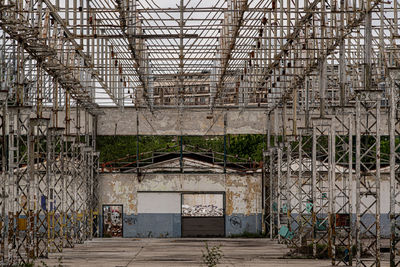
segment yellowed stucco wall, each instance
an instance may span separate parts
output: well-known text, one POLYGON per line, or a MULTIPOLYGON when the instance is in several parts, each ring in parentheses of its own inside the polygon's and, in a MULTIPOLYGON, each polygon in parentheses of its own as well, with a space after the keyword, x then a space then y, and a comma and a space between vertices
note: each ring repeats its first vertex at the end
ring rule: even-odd
POLYGON ((100 204, 123 204, 125 214, 137 214, 137 191, 143 191, 194 192, 226 192, 226 214, 229 215, 239 213, 247 215, 261 213, 261 173, 249 174, 166 174, 144 174, 141 178, 142 181, 139 184, 136 174, 108 173, 102 173, 99 177, 100 204))

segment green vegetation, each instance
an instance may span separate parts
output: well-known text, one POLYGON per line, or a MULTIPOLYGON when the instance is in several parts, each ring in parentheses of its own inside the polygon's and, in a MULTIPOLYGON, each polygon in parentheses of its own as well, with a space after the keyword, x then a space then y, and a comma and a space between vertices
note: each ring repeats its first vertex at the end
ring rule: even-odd
MULTIPOLYGON (((133 156, 136 155, 136 136, 97 136, 97 150, 100 151, 100 162, 106 162, 129 156, 133 156)), ((177 151, 177 148, 173 148, 179 144, 176 137, 170 136, 140 136, 139 141, 139 153, 157 151, 177 151)))
MULTIPOLYGON (((233 156, 231 160, 238 158, 245 160, 262 161, 262 151, 265 146, 264 135, 227 135, 226 140, 227 148, 227 154, 233 156)), ((106 162, 129 156, 136 156, 137 136, 97 136, 97 150, 100 151, 100 162, 106 162)), ((162 152, 176 152, 180 151, 180 137, 174 136, 139 136, 139 154, 147 152, 153 152, 157 151, 162 152)), ((199 152, 211 151, 224 154, 224 136, 183 136, 182 141, 185 148, 184 151, 199 152)))
POLYGON ((228 237, 232 238, 263 238, 267 237, 267 234, 265 233, 251 233, 246 231, 240 234, 233 234, 228 237))
MULTIPOLYGON (((244 135, 226 135, 226 150, 229 162, 242 161, 256 161, 258 162, 262 160, 262 152, 266 145, 266 136, 257 134, 248 134, 244 135)), ((105 162, 112 161, 129 156, 135 158, 137 136, 97 136, 97 150, 100 151, 100 162, 105 162)), ((224 136, 182 136, 182 142, 185 152, 213 152, 219 154, 219 158, 223 158, 224 148, 224 136)), ((179 136, 139 136, 139 154, 150 152, 179 152, 181 139, 179 136)), ((373 169, 376 163, 376 150, 371 148, 377 140, 372 136, 361 136, 361 154, 365 156, 362 160, 362 165, 373 169)), ((337 136, 335 141, 336 145, 336 164, 348 164, 348 136, 337 136)), ((390 144, 388 136, 381 136, 381 166, 384 167, 389 165, 390 144)), ((326 159, 328 148, 328 136, 319 136, 317 148, 317 160, 323 161, 326 159)), ((312 138, 309 136, 302 139, 303 155, 311 157, 312 151, 312 138)), ((352 142, 353 162, 355 168, 356 139, 353 135, 352 142)), ((297 154, 299 142, 298 140, 291 143, 292 150, 297 154)), ((400 144, 400 138, 396 138, 396 145, 400 144)), ((282 137, 278 137, 278 141, 282 139, 282 137)), ((146 158, 141 155, 140 158, 146 158)))
POLYGON ((223 256, 223 254, 220 248, 221 248, 221 245, 210 247, 209 246, 207 242, 205 242, 205 251, 202 251, 202 255, 203 263, 208 267, 213 267, 217 266, 217 265, 223 256))
MULTIPOLYGON (((307 244, 309 245, 304 245, 293 250, 287 254, 284 258, 313 258, 313 244, 307 244)), ((317 251, 316 256, 317 259, 330 259, 329 253, 328 244, 317 244, 316 247, 317 251)), ((347 262, 349 261, 349 250, 344 246, 336 246, 335 251, 337 259, 342 259, 347 262)), ((355 258, 357 248, 355 244, 351 248, 352 257, 355 258)), ((371 255, 364 251, 361 246, 362 257, 370 257, 371 255)))
MULTIPOLYGON (((32 259, 32 262, 28 262, 19 264, 19 266, 24 267, 49 267, 49 265, 48 265, 42 260, 37 264, 35 264, 35 261, 38 259, 36 258, 37 259, 32 259)), ((61 255, 58 259, 57 257, 58 264, 53 267, 63 267, 63 258, 61 255)))

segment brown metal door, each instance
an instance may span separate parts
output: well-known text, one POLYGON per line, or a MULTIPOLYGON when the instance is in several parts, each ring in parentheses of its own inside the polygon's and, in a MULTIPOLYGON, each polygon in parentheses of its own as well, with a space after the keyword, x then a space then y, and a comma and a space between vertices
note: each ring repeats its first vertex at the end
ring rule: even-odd
POLYGON ((182 196, 182 201, 181 224, 182 222, 181 233, 181 237, 224 237, 225 235, 224 197, 223 193, 184 193, 182 196))

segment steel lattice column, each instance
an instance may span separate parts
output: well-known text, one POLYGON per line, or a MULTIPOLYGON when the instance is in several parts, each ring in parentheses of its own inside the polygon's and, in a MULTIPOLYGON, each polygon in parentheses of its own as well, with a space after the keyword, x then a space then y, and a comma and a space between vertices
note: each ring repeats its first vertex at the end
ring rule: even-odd
POLYGON ((356 222, 357 266, 379 266, 381 258, 380 255, 380 160, 381 156, 380 151, 380 96, 381 92, 377 91, 368 90, 358 92, 356 102, 356 122, 355 124, 356 132, 356 222), (368 253, 373 256, 370 258, 363 258, 363 253, 368 253))
POLYGON ((269 149, 269 167, 268 171, 269 183, 270 216, 269 220, 270 224, 270 238, 275 240, 278 236, 278 214, 279 216, 278 209, 278 170, 279 172, 278 163, 278 148, 274 147, 269 149))
POLYGON ((352 126, 354 119, 354 115, 350 113, 346 115, 344 109, 342 114, 335 117, 335 121, 339 126, 332 129, 332 166, 331 171, 332 171, 330 187, 331 193, 330 201, 331 225, 330 232, 332 265, 352 265, 352 234, 353 226, 352 222, 353 210, 353 202, 352 198, 353 194, 352 186, 353 166, 353 130, 352 126))
POLYGON ((3 265, 8 265, 8 230, 7 232, 8 216, 9 194, 8 190, 9 186, 7 168, 7 153, 8 147, 7 143, 8 135, 8 114, 7 105, 8 95, 8 91, 0 91, 0 122, 1 138, 0 142, 1 172, 1 183, 0 187, 1 192, 0 201, 1 201, 0 206, 0 229, 1 233, 0 237, 1 261, 0 263, 3 265))
POLYGON ((64 175, 63 184, 63 203, 64 207, 63 209, 65 212, 63 216, 64 220, 64 224, 63 233, 65 242, 64 247, 68 247, 70 248, 74 247, 75 241, 75 215, 76 211, 75 204, 75 163, 74 158, 75 136, 68 135, 64 135, 63 150, 63 171, 64 175))
POLYGON ((268 201, 266 206, 270 209, 265 213, 269 212, 265 219, 269 231, 269 235, 270 239, 276 239, 278 236, 279 227, 278 229, 278 161, 278 138, 277 133, 278 129, 277 118, 278 114, 276 108, 273 115, 271 114, 268 115, 269 126, 267 136, 268 134, 268 150, 266 159, 265 163, 266 189, 266 201, 268 201))
POLYGON ((389 126, 390 150, 390 211, 391 231, 390 254, 390 267, 400 266, 400 248, 399 244, 400 238, 400 192, 399 188, 400 184, 400 168, 398 167, 400 163, 400 117, 399 119, 400 111, 400 99, 399 95, 400 81, 400 72, 398 68, 392 68, 390 71, 391 84, 390 85, 390 103, 389 126))
POLYGON ((9 191, 10 199, 13 199, 9 206, 9 223, 8 227, 9 233, 8 239, 9 247, 9 264, 16 264, 32 262, 33 256, 33 228, 30 220, 33 219, 33 211, 30 204, 31 185, 33 187, 28 178, 27 170, 28 160, 28 145, 30 137, 28 134, 29 130, 30 111, 26 108, 22 107, 9 107, 10 114, 9 119, 8 159, 8 171, 10 187, 9 191))
POLYGON ((62 149, 63 147, 63 135, 64 128, 59 128, 49 128, 49 161, 48 165, 49 179, 49 187, 47 208, 48 212, 48 243, 50 252, 62 252, 64 237, 63 233, 64 229, 64 216, 65 212, 63 202, 64 201, 63 194, 63 187, 64 181, 62 149))
POLYGON ((97 140, 97 124, 98 114, 92 114, 92 119, 91 144, 94 150, 93 155, 93 164, 92 168, 93 178, 93 186, 92 190, 93 196, 93 200, 91 209, 93 210, 93 226, 92 224, 93 237, 100 237, 99 227, 100 229, 100 221, 99 214, 100 216, 99 207, 100 203, 99 196, 99 182, 98 178, 99 170, 99 162, 100 152, 96 152, 97 140))
POLYGON ((93 215, 93 237, 98 237, 100 236, 99 229, 100 225, 100 221, 99 214, 100 216, 99 207, 99 178, 98 180, 99 172, 99 161, 100 153, 98 152, 94 152, 93 155, 93 170, 92 168, 93 176, 93 201, 92 205, 93 215))
POLYGON ((80 142, 78 138, 78 140, 74 146, 74 156, 73 161, 75 165, 74 168, 74 174, 73 178, 75 201, 75 214, 74 218, 75 224, 75 233, 76 243, 83 243, 86 238, 86 183, 86 168, 84 159, 85 155, 84 150, 85 144, 80 142))
POLYGON ((268 146, 268 149, 263 151, 263 166, 262 172, 263 170, 264 188, 264 201, 263 205, 264 205, 263 227, 263 231, 264 231, 266 235, 270 237, 271 233, 271 202, 270 185, 270 181, 271 179, 269 171, 270 146, 268 146))
POLYGON ((85 149, 86 145, 85 140, 81 140, 81 110, 78 104, 76 107, 76 117, 75 121, 76 123, 75 127, 76 131, 76 140, 73 147, 73 170, 74 168, 73 177, 73 186, 75 215, 74 218, 74 226, 75 242, 81 244, 86 240, 87 220, 87 213, 86 200, 87 196, 86 188, 87 166, 85 160, 85 149))
POLYGON ((93 198, 93 150, 91 146, 85 146, 83 151, 84 155, 84 169, 85 171, 83 176, 84 184, 84 193, 86 197, 84 205, 85 205, 84 216, 85 214, 84 221, 84 230, 85 234, 84 235, 85 239, 92 239, 93 235, 93 212, 92 208, 93 198))
POLYGON ((297 247, 301 247, 301 236, 299 232, 301 228, 299 217, 299 215, 301 212, 301 207, 300 192, 301 182, 299 178, 299 170, 300 164, 299 159, 300 137, 296 135, 296 138, 291 142, 289 142, 289 146, 287 147, 288 169, 287 176, 288 174, 288 185, 290 197, 288 212, 289 220, 290 224, 291 240, 291 244, 297 247))
MULTIPOLYGON (((283 225, 287 225, 287 215, 285 209, 286 204, 287 200, 287 181, 286 176, 283 176, 282 172, 285 162, 284 164, 283 157, 283 143, 280 143, 278 148, 277 149, 277 201, 276 205, 277 213, 277 227, 280 233, 283 225)), ((278 236, 278 241, 282 243, 282 235, 280 234, 278 236)))
POLYGON ((35 257, 48 257, 48 226, 49 181, 49 148, 50 134, 48 133, 49 119, 39 118, 34 118, 30 120, 30 130, 29 134, 30 138, 28 152, 29 150, 29 157, 28 172, 30 179, 33 183, 33 194, 30 194, 31 198, 32 209, 34 210, 34 222, 30 222, 34 224, 34 228, 35 257))
POLYGON ((299 209, 299 214, 297 219, 299 224, 299 229, 298 233, 299 239, 299 244, 306 245, 310 244, 313 239, 313 232, 314 226, 313 213, 314 211, 312 194, 313 190, 312 167, 312 130, 305 128, 299 129, 298 150, 299 148, 298 156, 298 160, 299 164, 298 169, 298 176, 299 182, 298 187, 299 209))
POLYGON ((285 214, 286 223, 287 231, 285 237, 288 243, 297 248, 301 246, 301 242, 299 237, 298 232, 300 228, 300 223, 297 216, 301 213, 300 207, 299 192, 299 188, 300 182, 298 178, 297 174, 299 167, 298 157, 299 147, 299 143, 297 140, 295 141, 294 136, 287 136, 288 142, 285 143, 284 150, 284 163, 282 163, 282 177, 285 181, 285 191, 286 201, 285 205, 282 205, 282 214, 285 214))
POLYGON ((330 224, 329 215, 330 213, 329 208, 331 193, 329 185, 329 181, 331 181, 332 155, 331 153, 332 149, 332 145, 331 141, 332 135, 331 130, 332 120, 329 118, 312 118, 313 130, 312 162, 313 198, 313 222, 314 228, 313 251, 314 257, 318 257, 318 255, 325 253, 328 248, 329 240, 329 228, 330 224), (321 249, 317 250, 317 245, 322 245, 321 249))

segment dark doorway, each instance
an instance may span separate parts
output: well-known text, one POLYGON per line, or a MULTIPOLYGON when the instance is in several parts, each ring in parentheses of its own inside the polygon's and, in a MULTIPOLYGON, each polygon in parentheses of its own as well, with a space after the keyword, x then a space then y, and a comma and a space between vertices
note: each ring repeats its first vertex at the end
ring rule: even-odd
POLYGON ((103 237, 122 237, 123 235, 123 206, 121 205, 103 205, 103 237))
POLYGON ((224 193, 182 193, 182 209, 181 213, 182 233, 182 237, 223 237, 225 236, 224 193))

